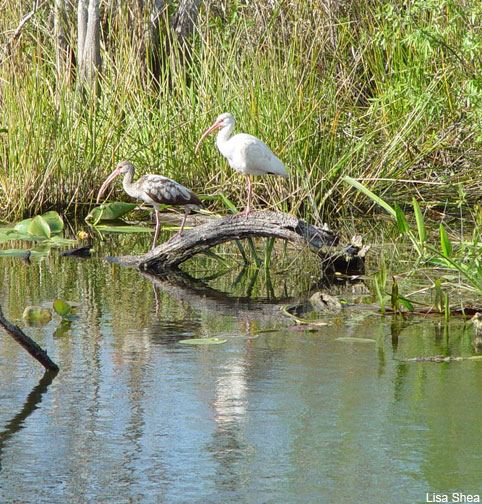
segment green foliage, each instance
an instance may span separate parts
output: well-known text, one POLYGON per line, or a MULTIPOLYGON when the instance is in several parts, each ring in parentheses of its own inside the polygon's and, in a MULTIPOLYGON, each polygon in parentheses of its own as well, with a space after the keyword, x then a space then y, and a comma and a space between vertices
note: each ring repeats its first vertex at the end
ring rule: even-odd
MULTIPOLYGON (((472 183, 479 170, 475 154, 482 143, 481 14, 479 0, 393 2, 356 0, 351 2, 332 2, 328 8, 313 0, 285 3, 258 2, 256 9, 234 0, 222 5, 202 8, 194 37, 187 53, 169 29, 161 29, 161 70, 157 83, 148 70, 127 22, 114 22, 114 12, 101 12, 111 32, 103 34, 102 95, 97 103, 79 98, 71 75, 58 75, 55 40, 50 31, 53 5, 44 5, 22 29, 22 33, 0 65, 0 147, 2 166, 0 177, 0 215, 11 219, 37 214, 48 208, 86 215, 108 167, 124 157, 135 161, 139 174, 157 172, 170 176, 198 193, 222 193, 237 205, 245 197, 245 178, 233 173, 210 140, 206 142, 200 155, 194 156, 194 147, 202 131, 221 111, 232 111, 238 122, 237 131, 246 131, 263 138, 287 165, 290 178, 266 177, 257 181, 255 206, 282 209, 319 221, 359 209, 361 198, 347 199, 341 182, 344 175, 366 179, 366 187, 376 194, 398 191, 398 201, 404 201, 412 189, 396 181, 409 176, 415 180, 441 182, 441 190, 434 194, 429 184, 419 189, 431 199, 448 200, 458 191, 451 181, 467 182, 465 198, 470 202, 477 200, 477 185, 472 183)), ((19 4, 8 0, 2 7, 3 33, 12 33, 31 6, 23 0, 19 4)))
MULTIPOLYGON (((418 254, 419 260, 431 265, 441 266, 459 273, 462 278, 460 286, 477 293, 482 294, 482 245, 479 241, 478 231, 475 229, 473 242, 465 247, 462 241, 456 253, 443 224, 440 224, 440 249, 427 243, 426 229, 418 203, 413 199, 414 212, 418 231, 418 235, 412 231, 405 216, 397 204, 393 208, 385 202, 381 203, 380 198, 361 186, 361 191, 383 207, 397 220, 397 227, 402 235, 408 236, 418 254)), ((355 187, 360 188, 360 184, 348 177, 345 177, 345 181, 355 187)), ((376 286, 379 297, 381 296, 380 282, 375 278, 376 286)), ((435 283, 436 289, 439 284, 435 283)))
MULTIPOLYGON (((76 240, 64 239, 61 234, 64 225, 61 217, 56 211, 50 211, 42 215, 38 215, 32 218, 26 219, 19 222, 12 227, 8 227, 0 228, 0 243, 16 240, 39 242, 46 246, 55 246, 69 244, 76 240)), ((25 254, 25 250, 1 250, 0 255, 11 255, 20 256, 25 254)), ((48 254, 48 248, 41 250, 32 250, 32 255, 44 255, 48 254)))

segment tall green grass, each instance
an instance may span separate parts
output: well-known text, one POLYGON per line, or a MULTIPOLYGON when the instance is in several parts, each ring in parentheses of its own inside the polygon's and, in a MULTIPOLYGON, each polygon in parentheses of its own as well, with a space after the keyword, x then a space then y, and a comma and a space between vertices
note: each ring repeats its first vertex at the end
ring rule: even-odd
MULTIPOLYGON (((249 132, 265 140, 289 168, 289 180, 268 176, 257 179, 254 206, 290 211, 316 222, 366 211, 370 204, 361 192, 354 196, 342 182, 343 175, 354 177, 388 201, 410 201, 415 190, 419 198, 434 204, 459 204, 462 186, 464 203, 473 204, 482 194, 478 153, 482 143, 481 21, 482 9, 478 0, 410 1, 357 0, 337 3, 329 13, 315 0, 292 2, 280 2, 272 9, 269 2, 244 5, 236 1, 223 2, 224 8, 202 9, 189 58, 180 58, 181 48, 167 27, 161 31, 161 46, 165 48, 163 70, 158 84, 143 68, 138 49, 131 42, 126 23, 116 23, 103 45, 102 95, 98 101, 83 102, 76 93, 74 81, 57 76, 54 44, 47 7, 37 13, 9 54, 0 55, 0 131, 0 218, 10 220, 51 209, 69 213, 85 213, 101 183, 119 159, 131 158, 139 173, 154 172, 170 176, 201 194, 224 194, 241 208, 246 197, 245 179, 232 171, 211 140, 205 142, 196 157, 194 147, 200 135, 220 112, 231 111, 237 119, 237 131, 249 132)), ((29 2, 3 2, 1 46, 30 7, 29 2)))

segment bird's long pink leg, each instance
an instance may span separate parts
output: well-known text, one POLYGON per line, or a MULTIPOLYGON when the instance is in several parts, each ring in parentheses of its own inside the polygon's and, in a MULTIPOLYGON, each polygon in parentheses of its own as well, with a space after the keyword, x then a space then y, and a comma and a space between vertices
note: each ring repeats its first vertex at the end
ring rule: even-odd
POLYGON ((156 244, 159 232, 160 226, 160 217, 158 208, 155 208, 156 222, 156 226, 155 233, 151 249, 152 250, 154 249, 156 244))
POLYGON ((183 219, 180 227, 179 230, 168 239, 167 242, 168 243, 177 236, 182 237, 182 233, 187 217, 189 213, 189 207, 187 206, 185 206, 185 211, 183 219))
POLYGON ((189 213, 189 207, 187 206, 185 206, 185 211, 184 215, 180 228, 178 232, 179 236, 182 237, 182 233, 187 217, 189 213))
POLYGON ((251 211, 251 206, 250 208, 252 193, 252 183, 250 175, 248 175, 250 174, 246 175, 248 180, 248 189, 247 206, 244 212, 244 213, 248 218, 248 215, 251 211))

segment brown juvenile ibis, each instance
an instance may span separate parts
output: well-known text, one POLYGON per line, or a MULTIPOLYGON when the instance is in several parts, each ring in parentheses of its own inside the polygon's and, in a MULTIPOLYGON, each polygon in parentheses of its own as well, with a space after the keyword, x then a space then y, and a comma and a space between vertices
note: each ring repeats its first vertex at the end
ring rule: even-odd
POLYGON ((202 141, 212 132, 220 128, 221 129, 216 138, 216 144, 220 152, 227 160, 231 168, 246 175, 248 180, 248 187, 247 206, 243 213, 247 216, 251 211, 252 183, 250 175, 256 175, 273 174, 287 177, 288 175, 284 165, 281 161, 271 150, 266 144, 259 139, 249 134, 241 133, 230 137, 235 125, 235 118, 229 113, 223 113, 217 117, 213 125, 204 132, 195 148, 196 153, 202 141))
POLYGON ((133 182, 134 173, 135 169, 132 163, 128 161, 121 161, 105 181, 99 191, 97 198, 97 204, 108 185, 119 175, 124 174, 123 185, 124 190, 129 196, 143 201, 148 204, 154 207, 156 218, 156 227, 151 250, 155 247, 160 227, 159 205, 163 204, 185 206, 185 212, 180 228, 177 233, 171 236, 168 241, 177 236, 181 237, 188 213, 191 207, 198 208, 201 206, 201 202, 197 196, 182 185, 167 177, 153 174, 144 175, 135 182, 133 182))

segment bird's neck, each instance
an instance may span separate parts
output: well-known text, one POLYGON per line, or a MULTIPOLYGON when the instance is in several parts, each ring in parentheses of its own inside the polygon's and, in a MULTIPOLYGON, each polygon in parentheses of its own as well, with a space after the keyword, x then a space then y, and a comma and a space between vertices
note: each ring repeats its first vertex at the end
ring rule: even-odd
POLYGON ((224 154, 225 147, 229 139, 234 128, 234 124, 228 124, 228 125, 221 129, 218 134, 216 140, 216 144, 221 153, 224 154))
POLYGON ((126 193, 132 196, 132 189, 134 173, 134 169, 132 168, 125 173, 122 184, 124 189, 126 193))

